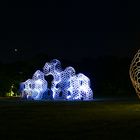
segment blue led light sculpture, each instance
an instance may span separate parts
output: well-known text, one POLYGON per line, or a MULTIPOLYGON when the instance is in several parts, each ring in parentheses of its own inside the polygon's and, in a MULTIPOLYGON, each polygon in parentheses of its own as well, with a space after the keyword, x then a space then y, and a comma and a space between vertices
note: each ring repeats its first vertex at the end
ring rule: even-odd
POLYGON ((44 73, 39 70, 37 70, 34 74, 32 78, 33 79, 28 79, 28 80, 22 83, 21 84, 22 87, 25 87, 23 88, 22 89, 22 96, 24 98, 37 100, 41 100, 43 96, 43 93, 47 91, 47 85, 48 85, 46 80, 44 78, 44 73))
POLYGON ((71 77, 69 81, 70 81, 70 85, 68 89, 67 88, 69 95, 68 94, 67 99, 76 100, 92 100, 93 98, 93 93, 90 87, 90 82, 89 78, 84 75, 85 74, 80 73, 76 75, 72 77, 71 77))
POLYGON ((83 74, 82 73, 76 74, 75 69, 72 67, 68 67, 63 70, 62 70, 60 61, 56 59, 54 59, 51 61, 46 63, 43 68, 43 72, 42 72, 39 70, 36 71, 33 76, 32 79, 28 79, 28 80, 22 83, 21 83, 20 87, 23 99, 24 98, 38 100, 44 99, 48 98, 48 95, 53 97, 50 99, 59 100, 92 100, 93 98, 93 93, 90 87, 90 79, 83 74), (48 84, 44 77, 46 76, 46 79, 48 75, 52 75, 53 76, 53 80, 52 80, 50 89, 48 88, 48 84))

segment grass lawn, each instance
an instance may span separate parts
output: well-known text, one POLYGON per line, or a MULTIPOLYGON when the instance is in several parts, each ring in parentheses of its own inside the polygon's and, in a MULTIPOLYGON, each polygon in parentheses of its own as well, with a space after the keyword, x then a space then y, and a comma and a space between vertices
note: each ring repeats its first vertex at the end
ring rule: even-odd
POLYGON ((120 140, 140 140, 140 100, 132 101, 106 101, 84 102, 35 102, 31 101, 31 102, 22 101, 18 99, 8 99, 0 98, 0 140, 11 139, 17 140, 24 139, 24 140, 29 139, 61 139, 70 140, 77 139, 75 140, 83 139, 87 140, 88 139, 99 140, 106 139, 111 140, 109 139, 115 140, 113 139, 120 140))

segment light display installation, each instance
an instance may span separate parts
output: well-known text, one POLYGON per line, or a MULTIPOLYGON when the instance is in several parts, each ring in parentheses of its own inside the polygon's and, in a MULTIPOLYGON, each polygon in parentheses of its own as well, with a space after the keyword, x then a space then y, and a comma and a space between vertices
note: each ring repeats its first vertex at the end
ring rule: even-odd
POLYGON ((93 93, 91 88, 90 87, 90 79, 82 73, 76 74, 75 69, 72 67, 67 67, 63 70, 62 70, 60 61, 56 59, 54 59, 49 62, 46 63, 43 68, 43 72, 42 72, 39 70, 36 71, 33 75, 32 79, 28 79, 27 81, 21 83, 20 85, 20 89, 22 98, 37 100, 49 99, 56 100, 92 100, 93 98, 93 93), (53 78, 53 79, 51 83, 51 87, 49 89, 47 80, 45 80, 50 74, 53 78))
POLYGON ((137 94, 140 99, 140 50, 138 50, 138 51, 135 55, 131 63, 129 72, 131 81, 132 81, 133 87, 134 87, 137 94))

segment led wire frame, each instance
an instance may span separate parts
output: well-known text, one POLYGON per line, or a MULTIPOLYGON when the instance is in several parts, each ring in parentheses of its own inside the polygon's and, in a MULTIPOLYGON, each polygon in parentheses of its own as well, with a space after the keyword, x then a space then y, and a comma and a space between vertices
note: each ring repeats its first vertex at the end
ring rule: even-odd
POLYGON ((68 67, 63 70, 62 70, 60 61, 56 59, 54 59, 48 63, 46 63, 43 68, 43 72, 42 72, 39 70, 36 71, 33 76, 32 79, 28 79, 28 80, 22 83, 21 83, 20 87, 23 87, 21 88, 21 92, 22 98, 24 98, 36 100, 48 99, 59 100, 92 100, 93 98, 93 93, 91 88, 90 87, 90 79, 82 73, 76 74, 75 69, 72 67, 68 67), (53 77, 53 79, 51 83, 51 87, 49 90, 48 86, 48 82, 44 78, 50 75, 54 76, 53 77), (49 98, 49 96, 52 96, 52 98, 49 98))

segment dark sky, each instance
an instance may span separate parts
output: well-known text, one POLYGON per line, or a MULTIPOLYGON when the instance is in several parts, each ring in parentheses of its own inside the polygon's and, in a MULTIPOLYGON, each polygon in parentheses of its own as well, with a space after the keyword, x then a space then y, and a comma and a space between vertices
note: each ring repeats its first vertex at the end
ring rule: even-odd
POLYGON ((8 27, 5 31, 8 35, 8 39, 1 39, 0 42, 1 49, 0 54, 0 61, 7 62, 14 61, 18 59, 21 60, 27 59, 30 57, 36 56, 38 54, 45 53, 55 58, 60 57, 65 59, 75 60, 79 60, 82 58, 91 58, 109 55, 114 55, 120 57, 132 57, 132 54, 136 52, 139 47, 140 49, 140 36, 139 32, 140 27, 139 20, 138 4, 127 1, 118 0, 114 1, 108 0, 107 1, 101 0, 93 2, 83 1, 85 2, 79 1, 59 2, 55 0, 47 1, 43 3, 36 1, 30 3, 15 3, 8 1, 8 27))

